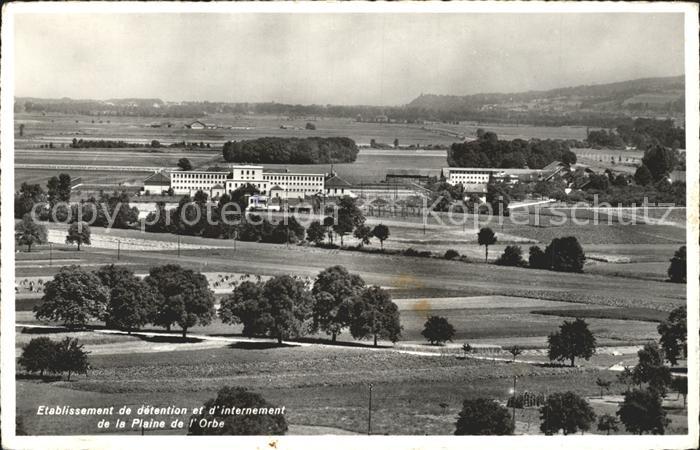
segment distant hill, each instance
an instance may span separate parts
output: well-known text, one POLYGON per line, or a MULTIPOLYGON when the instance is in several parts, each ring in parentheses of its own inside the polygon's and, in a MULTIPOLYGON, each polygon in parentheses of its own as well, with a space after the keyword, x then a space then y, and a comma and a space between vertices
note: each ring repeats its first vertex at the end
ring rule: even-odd
POLYGON ((156 98, 144 99, 133 98, 102 100, 80 99, 42 99, 27 97, 15 97, 14 112, 73 114, 100 116, 128 116, 182 118, 205 118, 211 114, 271 114, 295 118, 338 117, 368 122, 421 124, 427 121, 449 122, 472 121, 488 123, 510 123, 546 126, 576 125, 609 128, 615 128, 623 121, 639 117, 658 118, 670 118, 682 126, 684 115, 684 75, 675 77, 649 78, 613 83, 562 88, 544 91, 533 91, 518 93, 489 93, 459 96, 423 94, 406 105, 397 106, 293 105, 272 102, 259 103, 197 102, 192 101, 170 102, 156 98))
POLYGON ((422 109, 434 111, 458 111, 500 109, 516 111, 556 111, 579 110, 629 112, 644 110, 666 112, 683 112, 684 108, 683 100, 685 79, 683 75, 673 77, 648 78, 605 84, 576 86, 542 91, 532 91, 517 93, 488 93, 458 96, 448 95, 422 94, 405 106, 410 109, 422 109))

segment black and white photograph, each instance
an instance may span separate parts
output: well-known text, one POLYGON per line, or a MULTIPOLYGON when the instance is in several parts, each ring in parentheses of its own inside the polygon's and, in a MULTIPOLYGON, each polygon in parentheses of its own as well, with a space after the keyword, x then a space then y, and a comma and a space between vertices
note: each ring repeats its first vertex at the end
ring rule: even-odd
POLYGON ((698 6, 691 3, 534 3, 505 2, 345 3, 10 2, 2 13, 2 448, 467 448, 698 448, 698 180, 698 6))

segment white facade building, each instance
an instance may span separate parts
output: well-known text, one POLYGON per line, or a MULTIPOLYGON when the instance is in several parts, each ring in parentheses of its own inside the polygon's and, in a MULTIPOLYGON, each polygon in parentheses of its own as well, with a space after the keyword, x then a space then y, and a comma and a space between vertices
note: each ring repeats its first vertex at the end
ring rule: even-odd
POLYGON ((213 188, 217 185, 225 186, 229 171, 196 171, 174 171, 170 173, 170 180, 173 193, 177 195, 194 195, 197 191, 201 190, 210 195, 213 188))
POLYGON ((473 184, 488 184, 492 178, 501 178, 505 177, 506 173, 503 169, 479 168, 460 168, 450 167, 443 169, 443 175, 447 183, 454 185, 460 184, 464 185, 473 184))
POLYGON ((225 192, 229 193, 248 184, 252 185, 259 190, 260 194, 271 198, 292 199, 302 199, 308 196, 324 193, 324 186, 325 174, 294 173, 284 172, 264 172, 263 166, 253 165, 231 165, 229 171, 177 171, 171 172, 170 177, 171 186, 174 194, 183 195, 194 195, 197 191, 202 190, 212 198, 216 198, 225 192))

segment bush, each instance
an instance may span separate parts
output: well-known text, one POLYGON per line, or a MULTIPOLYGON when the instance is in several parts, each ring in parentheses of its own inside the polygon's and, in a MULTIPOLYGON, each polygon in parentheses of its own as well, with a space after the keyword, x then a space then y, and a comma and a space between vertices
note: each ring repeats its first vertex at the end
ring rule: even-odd
POLYGON ((459 257, 460 256, 458 252, 457 251, 452 249, 448 249, 445 253, 444 255, 444 259, 446 259, 451 260, 459 257))
POLYGON ((522 257, 522 251, 520 247, 516 245, 510 245, 505 248, 503 253, 495 262, 496 265, 507 266, 522 267, 526 264, 522 257))
POLYGON ((402 251, 404 256, 421 257, 425 257, 425 258, 433 256, 431 255, 433 254, 429 251, 419 251, 412 248, 408 248, 402 251))
POLYGON ((482 398, 464 400, 456 425, 455 435, 509 435, 513 433, 514 429, 514 424, 507 409, 495 401, 490 399, 482 398))

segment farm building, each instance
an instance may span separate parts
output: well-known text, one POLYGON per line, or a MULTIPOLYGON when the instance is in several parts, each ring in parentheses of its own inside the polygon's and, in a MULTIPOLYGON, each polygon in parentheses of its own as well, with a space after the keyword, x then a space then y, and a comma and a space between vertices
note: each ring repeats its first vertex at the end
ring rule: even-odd
POLYGON ((214 124, 207 124, 198 120, 197 120, 193 122, 185 125, 186 128, 197 130, 208 129, 214 129, 218 128, 218 126, 214 124))
POLYGON ((144 186, 143 191, 149 194, 162 194, 166 192, 170 189, 171 183, 170 177, 166 174, 160 171, 156 172, 148 177, 143 182, 144 186))
POLYGON ((326 196, 337 197, 348 195, 352 197, 356 196, 350 190, 351 184, 336 175, 334 175, 329 178, 325 180, 325 191, 326 196))

